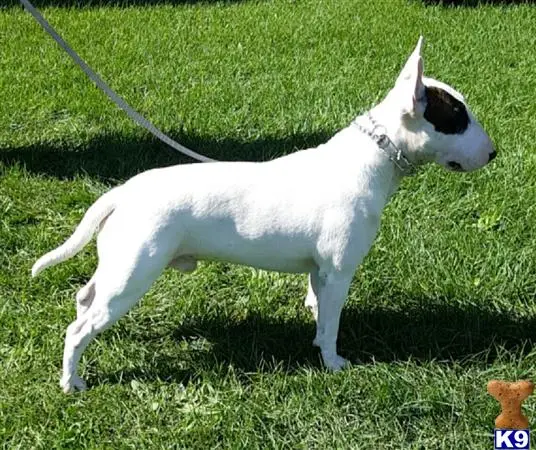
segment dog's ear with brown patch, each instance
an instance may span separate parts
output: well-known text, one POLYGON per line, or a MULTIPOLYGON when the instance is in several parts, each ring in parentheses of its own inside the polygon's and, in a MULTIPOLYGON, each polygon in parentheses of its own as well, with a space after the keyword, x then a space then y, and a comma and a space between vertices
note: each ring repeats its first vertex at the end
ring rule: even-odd
POLYGON ((395 87, 397 90, 401 103, 402 113, 414 116, 424 113, 424 105, 425 87, 423 81, 423 60, 421 55, 421 51, 424 37, 420 36, 414 50, 406 62, 397 79, 395 87))

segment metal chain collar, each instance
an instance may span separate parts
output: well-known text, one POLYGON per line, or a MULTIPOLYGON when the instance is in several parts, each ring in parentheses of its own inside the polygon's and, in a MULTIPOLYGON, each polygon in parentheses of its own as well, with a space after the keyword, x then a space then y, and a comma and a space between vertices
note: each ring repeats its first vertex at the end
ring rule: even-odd
POLYGON ((386 128, 380 124, 368 113, 364 116, 369 120, 372 125, 372 129, 367 128, 359 123, 359 119, 363 117, 363 115, 355 119, 352 123, 364 134, 370 137, 377 145, 381 149, 385 152, 388 157, 403 174, 406 175, 412 174, 416 169, 415 167, 402 152, 392 141, 388 136, 386 128))

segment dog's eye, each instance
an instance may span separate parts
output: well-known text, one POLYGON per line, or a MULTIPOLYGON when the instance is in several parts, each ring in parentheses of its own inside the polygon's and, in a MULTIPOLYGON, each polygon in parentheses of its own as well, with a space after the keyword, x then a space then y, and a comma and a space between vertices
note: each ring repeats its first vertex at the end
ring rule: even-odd
POLYGON ((461 165, 458 163, 453 161, 449 161, 447 164, 450 168, 456 171, 461 171, 463 170, 461 165))

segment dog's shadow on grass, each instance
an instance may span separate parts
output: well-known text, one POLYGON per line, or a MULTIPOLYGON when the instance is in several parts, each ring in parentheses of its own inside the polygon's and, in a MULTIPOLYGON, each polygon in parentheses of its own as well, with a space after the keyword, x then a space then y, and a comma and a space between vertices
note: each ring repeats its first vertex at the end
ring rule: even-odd
MULTIPOLYGON (((429 305, 424 301, 416 306, 404 309, 346 307, 343 313, 339 338, 339 352, 352 362, 360 361, 367 365, 374 362, 437 361, 447 364, 474 365, 490 364, 504 352, 511 351, 519 356, 531 350, 536 332, 536 318, 522 318, 488 309, 433 304, 429 305)), ((177 344, 177 348, 188 342, 205 342, 208 346, 200 344, 201 350, 190 350, 186 353, 156 357, 150 367, 141 367, 106 375, 100 380, 113 383, 137 379, 187 382, 200 370, 209 371, 232 366, 236 371, 244 373, 283 371, 293 373, 304 368, 323 370, 318 350, 311 345, 315 330, 313 322, 301 320, 276 320, 258 315, 250 315, 245 320, 232 324, 214 319, 192 319, 175 330, 166 330, 177 344)), ((151 345, 151 339, 142 338, 139 345, 151 345)), ((155 336, 155 342, 160 341, 160 336, 155 336)))
MULTIPOLYGON (((106 135, 95 138, 80 148, 73 148, 66 144, 41 144, 12 148, 0 149, 0 163, 10 166, 17 164, 24 167, 31 173, 50 176, 60 179, 70 179, 79 175, 85 175, 105 181, 123 181, 145 170, 177 164, 191 163, 196 161, 177 152, 154 138, 138 139, 134 137, 115 135, 106 135)), ((232 161, 266 161, 305 148, 316 146, 326 141, 334 132, 330 130, 284 136, 267 136, 249 141, 245 141, 235 138, 217 138, 189 133, 171 133, 176 140, 188 148, 213 159, 232 161)))

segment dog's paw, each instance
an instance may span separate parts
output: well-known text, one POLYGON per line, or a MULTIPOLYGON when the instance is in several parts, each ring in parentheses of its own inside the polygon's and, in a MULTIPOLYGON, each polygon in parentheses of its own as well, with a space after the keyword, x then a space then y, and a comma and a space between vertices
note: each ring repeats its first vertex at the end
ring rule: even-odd
POLYGON ((333 371, 339 371, 346 367, 350 365, 349 361, 342 357, 336 354, 335 355, 331 355, 328 357, 323 357, 324 363, 327 368, 333 371))
POLYGON ((87 388, 85 381, 77 375, 72 376, 68 378, 61 377, 63 378, 60 381, 60 386, 64 393, 70 393, 76 391, 76 390, 81 391, 85 391, 87 388))

